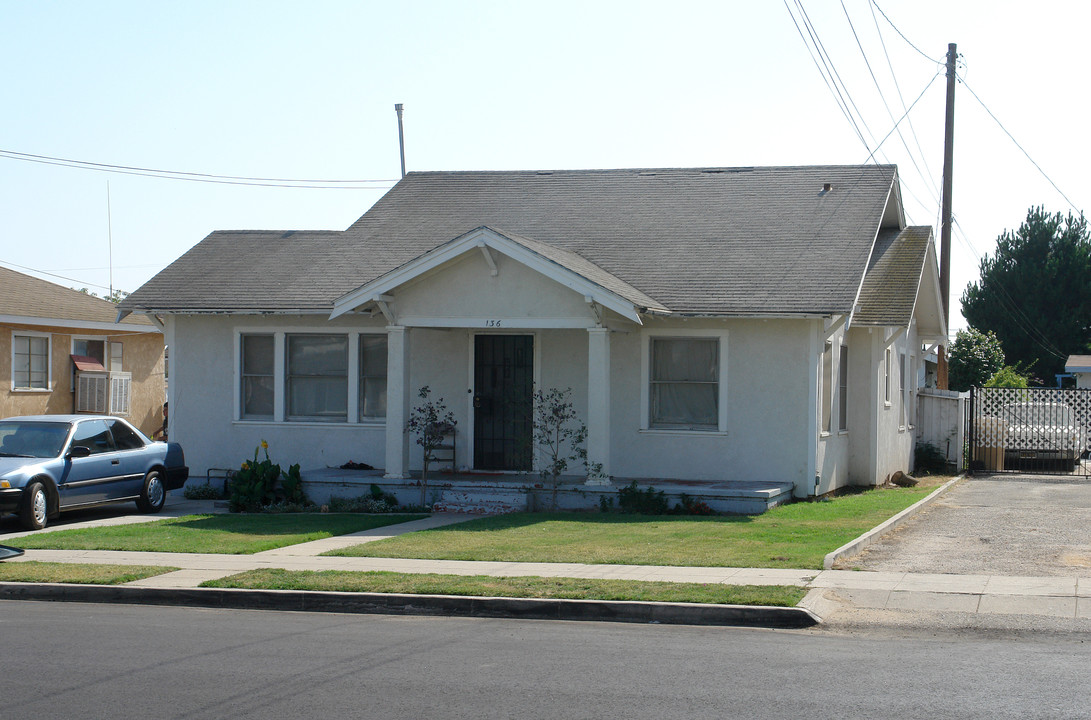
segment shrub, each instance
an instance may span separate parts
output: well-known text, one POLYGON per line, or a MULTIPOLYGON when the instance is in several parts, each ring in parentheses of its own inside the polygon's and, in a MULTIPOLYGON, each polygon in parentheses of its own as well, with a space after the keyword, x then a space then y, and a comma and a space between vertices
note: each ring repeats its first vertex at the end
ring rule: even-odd
POLYGON ((680 495, 680 502, 674 507, 674 514, 696 515, 707 516, 716 514, 715 512, 708 504, 703 501, 693 499, 684 493, 680 495))
POLYGON ((183 495, 186 499, 195 500, 217 500, 223 498, 223 492, 218 488, 213 486, 207 481, 201 485, 186 485, 183 490, 183 495))
POLYGON ((280 466, 272 462, 269 457, 267 442, 263 440, 255 450, 253 459, 243 462, 239 471, 236 471, 230 482, 229 511, 234 512, 261 512, 274 505, 278 505, 277 512, 285 512, 284 507, 307 506, 308 502, 303 492, 299 464, 292 465, 286 475, 280 466), (264 451, 264 460, 258 460, 259 451, 264 451))
POLYGON ((939 448, 930 443, 917 443, 915 451, 915 472, 919 473, 936 474, 946 473, 948 464, 946 456, 939 448))
POLYGON ((643 490, 638 488, 637 481, 633 480, 630 485, 619 489, 618 498, 618 505, 621 512, 654 515, 666 514, 669 509, 669 504, 663 491, 657 491, 651 486, 643 490))

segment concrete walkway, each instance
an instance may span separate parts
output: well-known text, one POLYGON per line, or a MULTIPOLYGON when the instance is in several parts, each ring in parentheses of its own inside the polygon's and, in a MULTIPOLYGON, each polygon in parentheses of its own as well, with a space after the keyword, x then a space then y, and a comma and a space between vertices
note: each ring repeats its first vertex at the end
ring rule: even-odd
MULTIPOLYGON (((1091 619, 1091 573, 1060 577, 1026 577, 831 570, 617 565, 556 563, 485 562, 321 556, 326 552, 419 530, 463 522, 476 516, 461 514, 436 513, 428 518, 247 555, 47 550, 28 550, 18 561, 151 565, 180 568, 173 572, 133 582, 130 586, 165 589, 192 589, 204 582, 253 569, 383 571, 469 575, 601 578, 670 582, 801 586, 811 590, 802 605, 819 616, 851 608, 907 611, 1040 616, 1058 618, 1091 619)), ((125 524, 213 510, 212 503, 178 500, 161 516, 120 516, 67 524, 56 530, 85 526, 125 524)), ((0 534, 0 543, 19 545, 16 539, 24 533, 0 534)))

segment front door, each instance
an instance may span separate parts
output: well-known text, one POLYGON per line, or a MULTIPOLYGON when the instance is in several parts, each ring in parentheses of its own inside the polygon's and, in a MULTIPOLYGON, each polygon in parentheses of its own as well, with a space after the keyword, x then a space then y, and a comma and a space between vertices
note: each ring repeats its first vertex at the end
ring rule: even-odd
POLYGON ((531 467, 532 443, 533 335, 476 335, 474 350, 474 468, 485 470, 529 471, 531 467))

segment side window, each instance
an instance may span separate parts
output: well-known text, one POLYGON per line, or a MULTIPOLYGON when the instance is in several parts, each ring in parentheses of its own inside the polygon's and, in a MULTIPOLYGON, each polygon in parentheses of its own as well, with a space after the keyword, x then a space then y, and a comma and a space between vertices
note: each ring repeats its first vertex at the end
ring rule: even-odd
POLYGON ((109 428, 104 420, 92 420, 79 423, 74 433, 70 446, 83 446, 88 448, 92 454, 110 452, 115 449, 109 428))
POLYGON ((12 388, 17 389, 49 389, 49 338, 42 336, 30 336, 14 334, 12 338, 12 388))
POLYGON ((240 405, 242 418, 272 418, 274 413, 274 335, 242 335, 241 340, 241 394, 240 405))
POLYGON ((650 410, 649 425, 653 428, 717 429, 719 417, 719 341, 714 338, 652 338, 649 383, 650 410))
POLYGON ((140 438, 128 425, 121 421, 115 420, 109 422, 113 437, 114 442, 118 450, 126 450, 142 448, 144 444, 140 438))

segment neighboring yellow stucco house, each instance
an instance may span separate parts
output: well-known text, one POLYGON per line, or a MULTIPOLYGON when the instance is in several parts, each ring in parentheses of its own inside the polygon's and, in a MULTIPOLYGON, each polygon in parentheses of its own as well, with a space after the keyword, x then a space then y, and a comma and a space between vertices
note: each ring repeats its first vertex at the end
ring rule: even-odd
POLYGON ((0 266, 0 417, 40 414, 101 413, 124 416, 149 436, 163 426, 162 408, 166 392, 164 335, 147 316, 131 316, 117 324, 117 307, 110 302, 33 277, 0 266))

